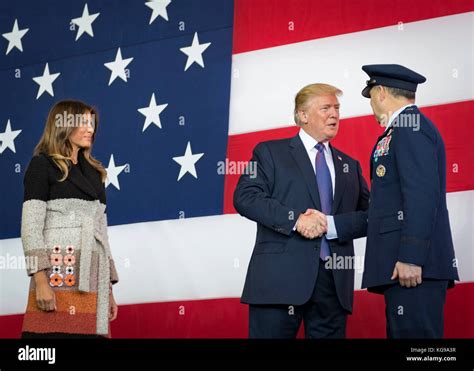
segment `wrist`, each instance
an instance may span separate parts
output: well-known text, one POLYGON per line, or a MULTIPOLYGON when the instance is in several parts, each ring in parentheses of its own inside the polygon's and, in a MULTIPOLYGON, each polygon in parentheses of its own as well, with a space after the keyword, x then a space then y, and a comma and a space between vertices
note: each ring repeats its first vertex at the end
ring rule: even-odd
POLYGON ((299 215, 293 228, 294 231, 297 231, 298 227, 298 226, 301 222, 301 220, 304 216, 304 214, 302 213, 300 214, 299 215))
POLYGON ((35 281, 36 286, 37 285, 41 285, 44 284, 48 282, 45 271, 44 270, 36 272, 33 276, 35 281))
POLYGON ((296 224, 300 223, 303 217, 304 218, 305 216, 302 212, 301 215, 300 213, 296 222, 296 224))

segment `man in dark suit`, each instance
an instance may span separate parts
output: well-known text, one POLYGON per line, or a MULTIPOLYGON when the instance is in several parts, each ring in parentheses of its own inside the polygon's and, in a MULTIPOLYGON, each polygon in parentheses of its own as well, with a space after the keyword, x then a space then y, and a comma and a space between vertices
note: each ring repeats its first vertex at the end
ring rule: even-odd
POLYGON ((242 175, 234 194, 234 206, 241 215, 257 222, 257 237, 250 263, 241 300, 249 305, 249 338, 294 338, 303 320, 306 338, 344 338, 347 316, 352 310, 354 283, 354 251, 352 239, 366 236, 368 199, 369 193, 358 162, 330 145, 329 141, 336 136, 339 124, 339 102, 337 97, 343 92, 328 84, 311 84, 300 90, 295 99, 295 121, 301 128, 299 134, 292 138, 259 143, 254 149, 252 161, 258 166, 256 176, 242 175))
POLYGON ((405 67, 398 65, 368 65, 361 67, 370 77, 361 95, 369 98, 374 114, 386 131, 377 139, 371 158, 371 194, 369 211, 367 243, 362 287, 367 287, 371 291, 384 294, 386 304, 387 336, 391 338, 441 338, 443 334, 443 312, 447 287, 453 286, 458 277, 446 201, 446 161, 444 143, 435 125, 423 115, 414 103, 417 85, 426 81, 425 77, 405 67))

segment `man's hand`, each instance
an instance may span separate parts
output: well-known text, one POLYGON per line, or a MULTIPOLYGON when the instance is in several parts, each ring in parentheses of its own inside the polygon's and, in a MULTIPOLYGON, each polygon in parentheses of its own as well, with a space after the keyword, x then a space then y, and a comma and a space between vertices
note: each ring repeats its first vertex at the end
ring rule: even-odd
POLYGON ((417 285, 422 283, 422 269, 420 266, 412 265, 404 263, 397 261, 391 279, 393 280, 398 278, 401 286, 408 287, 416 287, 417 285))
POLYGON ((320 237, 327 232, 327 219, 325 215, 317 210, 313 209, 307 209, 305 213, 300 215, 297 221, 296 226, 297 230, 300 234, 306 238, 311 239, 315 238, 320 237))

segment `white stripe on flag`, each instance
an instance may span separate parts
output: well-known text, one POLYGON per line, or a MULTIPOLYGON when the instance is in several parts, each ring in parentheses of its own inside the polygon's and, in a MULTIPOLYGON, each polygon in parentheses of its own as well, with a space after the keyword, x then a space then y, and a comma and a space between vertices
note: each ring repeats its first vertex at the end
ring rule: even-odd
POLYGON ((429 106, 473 99, 474 95, 473 64, 473 34, 474 12, 466 13, 403 24, 403 30, 398 25, 308 41, 239 54, 233 56, 229 135, 288 126, 294 122, 292 116, 294 97, 298 90, 309 83, 323 82, 338 86, 344 93, 340 100, 342 117, 352 117, 372 114, 369 103, 360 93, 368 77, 361 69, 361 65, 383 63, 399 63, 418 71, 427 77, 427 82, 418 87, 417 105, 429 106))
MULTIPOLYGON (((120 282, 114 289, 119 303, 124 304, 216 298, 240 297, 248 264, 255 240, 256 224, 238 215, 222 215, 167 221, 141 223, 109 227, 110 243, 120 277, 120 282)), ((462 281, 474 281, 474 267, 472 211, 474 207, 474 191, 448 193, 448 206, 450 213, 451 225, 459 266, 459 271, 462 281)), ((23 269, 0 269, 0 315, 20 313, 24 312, 27 296, 28 280, 23 269)), ((22 256, 21 239, 0 240, 1 256, 22 256)), ((355 240, 356 256, 363 257, 365 249, 365 239, 355 240)), ((360 288, 361 272, 356 273, 355 288, 360 288)))

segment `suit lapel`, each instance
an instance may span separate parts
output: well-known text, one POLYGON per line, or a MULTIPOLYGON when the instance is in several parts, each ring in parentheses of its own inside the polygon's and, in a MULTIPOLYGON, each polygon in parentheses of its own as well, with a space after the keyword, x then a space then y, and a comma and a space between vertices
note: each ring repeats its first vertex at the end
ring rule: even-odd
POLYGON ((330 144, 332 155, 335 171, 335 188, 333 204, 332 209, 332 215, 336 215, 335 214, 340 203, 343 195, 346 184, 346 175, 344 172, 344 164, 342 158, 337 150, 330 144))
POLYGON ((302 174, 304 180, 307 186, 312 199, 317 210, 321 210, 320 199, 314 171, 305 148, 298 134, 290 140, 290 151, 296 162, 302 174))

